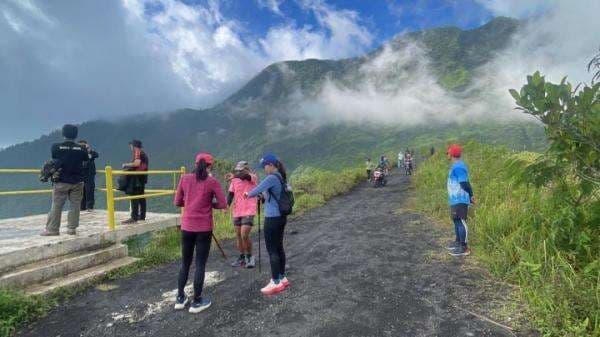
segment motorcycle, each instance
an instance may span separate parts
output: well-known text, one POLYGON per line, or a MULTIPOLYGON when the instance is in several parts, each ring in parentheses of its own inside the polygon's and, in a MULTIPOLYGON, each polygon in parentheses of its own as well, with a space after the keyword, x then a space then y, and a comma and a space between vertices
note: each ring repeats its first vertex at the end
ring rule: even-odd
POLYGON ((373 186, 376 188, 385 186, 387 183, 387 178, 385 172, 381 169, 376 169, 373 174, 373 186))

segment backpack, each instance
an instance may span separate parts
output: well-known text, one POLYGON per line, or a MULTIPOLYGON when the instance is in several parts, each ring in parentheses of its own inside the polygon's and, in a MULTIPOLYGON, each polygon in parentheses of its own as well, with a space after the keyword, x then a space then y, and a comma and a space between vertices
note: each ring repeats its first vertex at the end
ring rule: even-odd
POLYGON ((44 163, 42 168, 40 172, 40 176, 39 178, 41 182, 48 182, 49 180, 54 183, 54 182, 58 182, 60 178, 60 174, 62 170, 61 165, 61 161, 57 159, 52 159, 44 163))
POLYGON ((271 197, 275 198, 277 202, 281 216, 286 216, 292 214, 293 208, 295 201, 293 192, 288 185, 279 175, 275 175, 280 182, 282 187, 280 197, 276 198, 270 188, 269 193, 271 197))

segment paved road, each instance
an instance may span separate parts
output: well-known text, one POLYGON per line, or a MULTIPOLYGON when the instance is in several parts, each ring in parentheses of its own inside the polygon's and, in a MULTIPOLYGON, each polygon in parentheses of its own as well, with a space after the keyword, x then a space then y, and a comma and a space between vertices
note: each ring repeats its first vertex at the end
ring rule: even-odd
POLYGON ((172 311, 172 291, 175 287, 178 265, 174 263, 115 282, 113 290, 92 289, 79 295, 20 333, 25 336, 305 336, 512 336, 509 332, 456 308, 471 308, 471 302, 490 303, 490 292, 483 291, 484 279, 475 273, 461 272, 463 260, 459 259, 446 261, 431 257, 445 249, 439 244, 441 236, 448 234, 410 211, 400 210, 410 192, 407 177, 393 174, 386 188, 377 189, 364 185, 289 223, 286 242, 290 267, 288 276, 293 285, 286 293, 273 297, 262 296, 259 291, 268 278, 268 262, 264 258, 262 276, 256 271, 229 268, 214 250, 208 265, 208 286, 205 293, 213 298, 213 307, 198 315, 172 311))

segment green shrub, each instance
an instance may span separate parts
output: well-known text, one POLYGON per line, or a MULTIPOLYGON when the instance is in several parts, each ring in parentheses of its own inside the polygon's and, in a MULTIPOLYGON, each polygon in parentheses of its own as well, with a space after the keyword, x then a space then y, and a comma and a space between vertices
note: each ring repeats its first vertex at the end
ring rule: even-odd
MULTIPOLYGON (((476 257, 485 263, 493 274, 518 285, 522 295, 529 305, 529 312, 535 324, 545 336, 600 336, 600 330, 600 221, 600 208, 598 202, 573 208, 570 204, 561 201, 561 191, 554 190, 556 186, 536 187, 521 184, 519 175, 514 171, 520 169, 512 164, 516 161, 535 162, 540 155, 533 153, 514 153, 502 148, 472 143, 466 146, 464 158, 470 169, 470 177, 477 200, 470 216, 470 242, 476 257)), ((438 153, 418 167, 414 180, 417 190, 417 208, 448 223, 448 233, 452 232, 449 220, 445 186, 449 164, 443 153, 438 153)))
POLYGON ((27 296, 21 292, 17 292, 4 289, 0 289, 0 336, 4 337, 12 334, 18 324, 29 321, 34 318, 46 314, 49 309, 53 305, 53 301, 37 296, 27 296))

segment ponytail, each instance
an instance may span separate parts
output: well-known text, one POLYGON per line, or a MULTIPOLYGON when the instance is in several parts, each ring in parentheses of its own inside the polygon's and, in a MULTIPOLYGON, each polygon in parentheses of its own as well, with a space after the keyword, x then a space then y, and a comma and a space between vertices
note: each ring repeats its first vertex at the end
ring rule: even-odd
POLYGON ((287 182, 287 174, 284 166, 282 162, 278 161, 277 160, 277 164, 275 166, 280 174, 282 176, 283 180, 287 182))
POLYGON ((195 168, 195 173, 197 181, 203 181, 207 179, 208 175, 208 167, 210 167, 210 166, 204 159, 200 159, 197 163, 196 170, 195 168))

